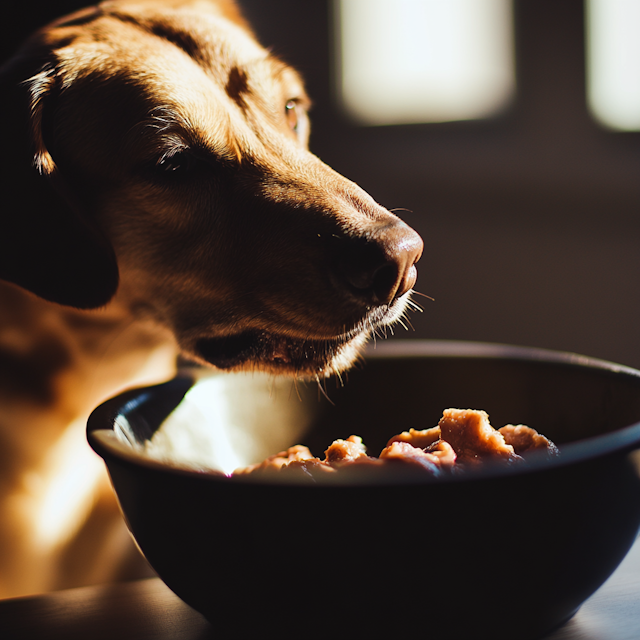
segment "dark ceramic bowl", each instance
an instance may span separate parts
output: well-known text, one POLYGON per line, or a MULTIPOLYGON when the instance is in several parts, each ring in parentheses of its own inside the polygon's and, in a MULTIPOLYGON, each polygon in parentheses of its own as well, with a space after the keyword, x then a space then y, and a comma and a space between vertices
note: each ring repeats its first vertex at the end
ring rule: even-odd
POLYGON ((193 379, 189 373, 166 384, 126 393, 100 406, 89 419, 88 436, 92 447, 105 459, 130 529, 149 562, 172 590, 209 619, 216 633, 225 638, 280 637, 425 638, 437 639, 536 638, 565 621, 610 575, 635 541, 640 522, 640 371, 569 354, 494 345, 436 342, 395 342, 369 352, 364 366, 349 373, 343 384, 328 385, 329 403, 315 385, 294 385, 256 376, 215 376, 195 386, 214 384, 188 410, 193 379), (347 480, 338 485, 301 485, 236 479, 201 471, 209 450, 236 449, 236 461, 247 462, 302 440, 318 454, 336 437, 360 434, 375 456, 390 436, 404 429, 433 427, 446 407, 485 409, 495 426, 525 422, 558 443, 562 455, 550 462, 539 459, 509 470, 487 466, 481 471, 443 480, 394 477, 347 480), (209 448, 206 435, 188 429, 201 423, 213 434, 221 422, 232 422, 231 435, 211 435, 219 443, 209 448), (172 451, 164 450, 158 427, 178 407, 164 425, 179 424, 172 451), (206 417, 201 398, 211 398, 215 420, 206 417), (251 449, 255 440, 272 450, 251 449), (238 436, 247 427, 254 435, 238 436))

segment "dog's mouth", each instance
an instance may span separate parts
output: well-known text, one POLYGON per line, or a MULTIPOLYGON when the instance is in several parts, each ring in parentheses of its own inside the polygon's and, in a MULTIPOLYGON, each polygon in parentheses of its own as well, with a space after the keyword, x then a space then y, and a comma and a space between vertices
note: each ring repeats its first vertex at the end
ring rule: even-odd
POLYGON ((354 343, 354 350, 367 339, 365 332, 359 331, 324 340, 295 338, 264 331, 246 331, 241 333, 219 338, 202 338, 196 342, 196 351, 200 358, 217 368, 226 370, 250 368, 271 370, 280 373, 293 373, 297 375, 316 375, 324 376, 334 372, 335 368, 341 368, 337 362, 342 358, 353 359, 343 352, 349 349, 350 343, 354 343))
POLYGON ((299 337, 264 329, 251 329, 221 337, 203 337, 196 341, 194 350, 197 359, 223 370, 265 370, 280 374, 290 374, 306 377, 327 377, 348 368, 358 356, 360 349, 367 341, 372 333, 386 334, 384 327, 399 321, 409 300, 410 292, 392 304, 372 310, 349 330, 329 338, 299 337))

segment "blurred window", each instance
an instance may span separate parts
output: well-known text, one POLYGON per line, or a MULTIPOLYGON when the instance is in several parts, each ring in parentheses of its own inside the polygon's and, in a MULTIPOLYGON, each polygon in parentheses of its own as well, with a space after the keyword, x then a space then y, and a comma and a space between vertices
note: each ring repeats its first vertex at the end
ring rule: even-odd
POLYGON ((494 116, 506 108, 515 92, 512 4, 511 0, 335 0, 339 96, 344 108, 358 123, 374 125, 437 122, 476 119, 494 116))
POLYGON ((586 0, 587 82, 587 98, 590 111, 600 123, 611 129, 625 131, 640 131, 640 0, 586 0))

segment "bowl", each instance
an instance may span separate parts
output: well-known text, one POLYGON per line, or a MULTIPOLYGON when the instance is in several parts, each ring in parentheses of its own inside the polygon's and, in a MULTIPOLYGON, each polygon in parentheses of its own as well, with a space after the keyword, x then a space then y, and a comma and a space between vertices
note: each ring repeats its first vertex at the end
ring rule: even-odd
POLYGON ((186 371, 168 383, 125 393, 96 408, 88 423, 88 441, 106 463, 127 524, 144 555, 166 584, 182 599, 204 615, 221 637, 245 638, 271 632, 281 637, 415 637, 435 639, 537 638, 566 621, 611 574, 633 544, 640 527, 640 371, 576 355, 501 345, 456 342, 398 341, 378 345, 358 368, 324 387, 254 374, 221 374, 186 371), (226 476, 227 468, 252 462, 300 441, 318 455, 334 438, 360 435, 376 456, 389 437, 405 429, 433 427, 447 407, 485 409, 494 426, 524 422, 549 437, 560 447, 561 456, 506 468, 491 466, 442 479, 395 476, 361 476, 314 484, 226 476))

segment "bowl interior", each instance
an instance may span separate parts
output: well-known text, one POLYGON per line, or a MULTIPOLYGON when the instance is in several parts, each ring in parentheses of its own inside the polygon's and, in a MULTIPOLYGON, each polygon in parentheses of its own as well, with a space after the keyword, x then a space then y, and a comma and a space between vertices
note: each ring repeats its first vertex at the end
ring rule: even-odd
POLYGON ((552 439, 564 451, 560 462, 640 443, 640 374, 635 370, 575 355, 497 345, 445 342, 401 342, 384 344, 369 352, 366 362, 339 379, 320 384, 281 379, 259 374, 217 374, 206 371, 188 372, 184 378, 138 393, 133 401, 120 403, 112 432, 100 434, 121 451, 180 467, 217 470, 228 473, 241 466, 251 464, 293 444, 304 443, 320 458, 333 439, 361 435, 371 455, 378 455, 390 437, 411 427, 421 430, 436 425, 444 409, 451 407, 481 409, 489 413, 492 425, 497 428, 507 424, 526 424, 552 439))

